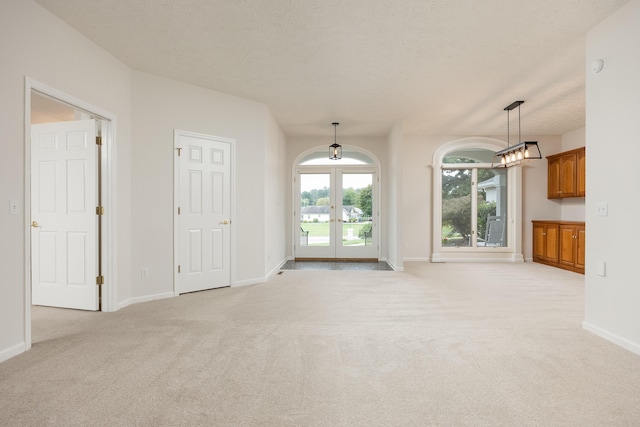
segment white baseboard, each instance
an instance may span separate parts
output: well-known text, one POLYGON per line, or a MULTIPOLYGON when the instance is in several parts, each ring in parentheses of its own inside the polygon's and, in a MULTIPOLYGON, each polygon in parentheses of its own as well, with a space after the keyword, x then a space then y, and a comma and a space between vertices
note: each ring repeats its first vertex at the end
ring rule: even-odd
POLYGON ((582 325, 584 329, 595 334, 596 335, 611 342, 636 354, 640 355, 640 344, 633 342, 604 330, 589 323, 585 321, 583 321, 582 325))
POLYGON ((119 310, 130 305, 135 304, 147 302, 162 299, 171 298, 175 297, 174 292, 167 292, 163 293, 130 298, 117 304, 119 310))
POLYGON ((397 266, 393 263, 388 260, 385 260, 385 262, 394 270, 392 271, 397 271, 401 272, 404 271, 404 267, 397 266))
POLYGON ((264 277, 260 278, 256 278, 243 280, 239 281, 235 281, 232 287, 239 287, 252 285, 264 283, 268 281, 276 275, 280 271, 282 267, 288 260, 288 258, 285 258, 264 277))
POLYGON ((26 351, 26 346, 24 342, 21 342, 21 343, 0 351, 0 362, 2 362, 18 355, 26 351))
POLYGON ((264 278, 257 278, 247 279, 239 281, 235 281, 232 287, 239 287, 252 285, 264 283, 267 279, 263 277, 264 278))
POLYGON ((430 261, 428 257, 406 257, 402 259, 405 262, 428 262, 430 261))

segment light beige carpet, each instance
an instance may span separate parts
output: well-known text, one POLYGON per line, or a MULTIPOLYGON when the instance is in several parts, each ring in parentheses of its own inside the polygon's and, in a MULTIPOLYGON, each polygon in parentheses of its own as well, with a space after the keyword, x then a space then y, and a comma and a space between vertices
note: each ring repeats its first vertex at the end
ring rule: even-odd
POLYGON ((536 264, 447 264, 409 263, 405 272, 357 271, 287 271, 263 285, 215 290, 131 306, 114 313, 96 313, 33 307, 33 350, 0 364, 0 425, 5 426, 166 426, 215 425, 266 426, 640 426, 640 357, 582 330, 585 279, 581 275, 536 264))

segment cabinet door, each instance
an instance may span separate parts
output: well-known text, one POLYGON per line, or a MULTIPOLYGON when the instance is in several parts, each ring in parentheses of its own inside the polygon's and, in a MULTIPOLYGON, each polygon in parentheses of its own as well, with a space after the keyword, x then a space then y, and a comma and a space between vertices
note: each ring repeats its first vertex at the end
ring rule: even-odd
POLYGON ((576 258, 575 267, 579 268, 584 270, 585 266, 585 252, 586 234, 584 226, 579 226, 576 230, 576 258))
POLYGON ((545 258, 549 261, 558 262, 559 256, 558 249, 559 245, 558 243, 559 225, 546 225, 545 228, 545 258))
POLYGON ((576 174, 577 184, 577 191, 576 195, 579 197, 584 197, 586 194, 586 160, 585 151, 584 149, 577 154, 577 170, 576 174))
POLYGON ((571 266, 571 267, 575 266, 576 256, 576 226, 562 225, 560 228, 560 252, 559 263, 564 265, 571 266))
POLYGON ((560 157, 560 183, 561 197, 571 197, 576 196, 577 192, 576 190, 577 186, 576 179, 577 159, 575 154, 571 154, 560 157))
POLYGON ((546 239, 545 226, 541 224, 533 224, 533 256, 534 260, 537 259, 546 259, 546 250, 545 252, 546 244, 546 239))
POLYGON ((548 161, 548 199, 558 198, 562 197, 560 183, 560 158, 553 158, 548 161))

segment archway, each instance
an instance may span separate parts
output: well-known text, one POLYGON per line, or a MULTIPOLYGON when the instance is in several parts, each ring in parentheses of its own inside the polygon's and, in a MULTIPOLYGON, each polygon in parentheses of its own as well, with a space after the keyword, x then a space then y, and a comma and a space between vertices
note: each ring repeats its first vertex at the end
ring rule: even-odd
POLYGON ((294 204, 293 231, 293 250, 295 259, 350 259, 377 260, 379 256, 380 228, 379 190, 380 186, 380 172, 379 161, 372 153, 358 147, 343 146, 343 157, 339 160, 329 160, 325 146, 304 151, 294 160, 292 200, 294 204))

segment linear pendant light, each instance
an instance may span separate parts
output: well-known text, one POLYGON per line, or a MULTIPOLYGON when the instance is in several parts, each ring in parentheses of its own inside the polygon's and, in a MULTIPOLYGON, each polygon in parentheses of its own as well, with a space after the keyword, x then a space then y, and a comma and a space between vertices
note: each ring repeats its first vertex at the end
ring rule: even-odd
POLYGON ((508 147, 502 150, 495 152, 492 162, 492 167, 510 167, 520 164, 524 161, 534 159, 541 159, 542 157, 537 141, 521 141, 520 107, 525 101, 516 101, 504 108, 507 112, 507 139, 508 147), (510 119, 509 115, 510 111, 518 107, 518 143, 512 146, 510 144, 510 119))

